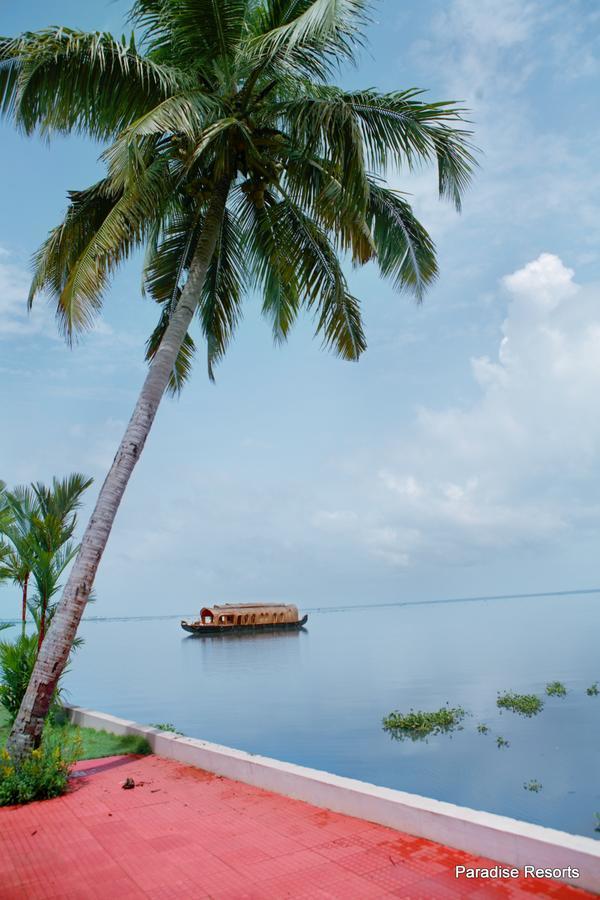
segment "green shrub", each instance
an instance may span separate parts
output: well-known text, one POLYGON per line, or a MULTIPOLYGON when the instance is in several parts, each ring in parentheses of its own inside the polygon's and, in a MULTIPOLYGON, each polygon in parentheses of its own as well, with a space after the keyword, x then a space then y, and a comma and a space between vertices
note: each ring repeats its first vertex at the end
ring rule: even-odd
MULTIPOLYGON (((38 650, 38 637, 36 633, 28 635, 23 633, 12 642, 0 641, 0 705, 4 707, 11 722, 15 719, 25 693, 36 661, 38 650)), ((56 690, 50 713, 51 721, 58 713, 61 708, 60 701, 60 689, 56 690)))
POLYGON ((545 689, 547 696, 558 696, 563 697, 567 695, 567 690, 564 684, 559 681, 555 681, 547 684, 545 689))
POLYGON ((452 708, 446 706, 436 711, 430 712, 410 710, 407 714, 396 711, 383 718, 383 728, 399 740, 407 737, 416 740, 434 734, 451 731, 461 727, 462 720, 466 714, 462 707, 452 708))
POLYGON ((543 707, 543 701, 535 695, 531 694, 518 694, 510 691, 498 694, 497 703, 498 707, 510 710, 524 716, 530 717, 539 713, 543 707))
POLYGON ((70 769, 82 751, 78 740, 60 744, 59 733, 46 728, 40 748, 32 751, 16 768, 5 748, 0 753, 0 806, 19 804, 56 797, 64 793, 67 787, 70 769))
POLYGON ((11 721, 16 717, 28 684, 37 656, 37 645, 38 639, 36 634, 27 635, 22 633, 14 642, 0 641, 0 702, 7 712, 11 721))

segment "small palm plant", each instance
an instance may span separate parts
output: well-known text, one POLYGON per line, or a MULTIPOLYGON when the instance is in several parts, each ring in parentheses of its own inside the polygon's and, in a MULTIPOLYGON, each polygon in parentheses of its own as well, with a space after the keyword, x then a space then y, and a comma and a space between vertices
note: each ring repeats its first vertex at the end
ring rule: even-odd
POLYGON ((28 590, 31 573, 33 549, 33 518, 36 511, 36 499, 33 490, 28 487, 18 487, 11 492, 5 489, 3 493, 3 515, 0 515, 0 528, 2 555, 0 565, 2 577, 19 586, 21 590, 21 617, 23 626, 25 625, 28 603, 28 590))
POLYGON ((4 538, 0 548, 0 575, 20 585, 22 590, 22 622, 24 626, 28 608, 39 623, 39 645, 45 637, 48 604, 58 589, 58 580, 78 551, 72 540, 82 496, 93 480, 76 472, 63 479, 54 478, 50 487, 39 482, 30 486, 20 486, 11 491, 4 490, 4 516, 0 516, 0 534, 4 538), (38 590, 32 602, 28 592, 31 579, 38 590))
POLYGON ((353 61, 363 41, 369 3, 358 0, 135 0, 130 17, 142 36, 118 41, 112 35, 54 28, 0 41, 0 107, 26 134, 82 132, 106 143, 104 177, 88 188, 72 192, 65 220, 51 233, 36 256, 30 303, 41 291, 54 299, 59 322, 69 340, 94 322, 113 271, 138 247, 145 247, 144 286, 161 307, 159 322, 148 342, 149 371, 131 419, 101 492, 8 744, 15 759, 39 741, 48 700, 68 654, 126 485, 142 450, 164 391, 180 389, 190 371, 196 343, 189 330, 196 318, 206 344, 209 377, 226 350, 241 317, 243 297, 257 290, 277 341, 284 341, 301 310, 308 311, 324 344, 346 360, 357 360, 366 347, 359 301, 351 294, 341 261, 346 258, 357 266, 373 261, 398 290, 409 289, 419 301, 437 273, 434 245, 404 196, 384 183, 388 172, 433 161, 437 166, 440 193, 459 208, 474 162, 460 108, 449 102, 426 102, 416 89, 382 93, 373 89, 348 91, 330 82, 340 64, 353 61))

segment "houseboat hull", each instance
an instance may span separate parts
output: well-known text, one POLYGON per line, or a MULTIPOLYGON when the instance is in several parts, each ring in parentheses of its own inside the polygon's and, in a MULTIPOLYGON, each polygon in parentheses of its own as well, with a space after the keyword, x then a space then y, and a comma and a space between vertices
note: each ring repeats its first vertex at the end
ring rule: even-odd
POLYGON ((303 627, 306 623, 308 619, 308 615, 304 615, 302 619, 294 622, 285 622, 250 624, 230 624, 218 625, 212 624, 190 623, 185 621, 181 621, 181 626, 184 631, 199 636, 210 636, 237 633, 246 633, 265 632, 285 630, 297 630, 303 627))

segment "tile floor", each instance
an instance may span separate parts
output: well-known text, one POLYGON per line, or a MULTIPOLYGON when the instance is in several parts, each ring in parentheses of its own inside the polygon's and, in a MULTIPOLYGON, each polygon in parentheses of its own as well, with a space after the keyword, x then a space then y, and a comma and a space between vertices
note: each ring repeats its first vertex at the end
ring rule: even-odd
POLYGON ((144 757, 118 757, 78 763, 69 794, 53 800, 0 810, 0 899, 5 900, 142 900, 202 900, 282 900, 286 898, 357 900, 393 897, 420 900, 439 898, 525 898, 531 896, 580 900, 593 895, 553 881, 456 881, 455 864, 486 866, 493 863, 450 848, 357 819, 337 814, 154 756, 144 757), (135 789, 121 789, 126 777, 134 778, 135 789))

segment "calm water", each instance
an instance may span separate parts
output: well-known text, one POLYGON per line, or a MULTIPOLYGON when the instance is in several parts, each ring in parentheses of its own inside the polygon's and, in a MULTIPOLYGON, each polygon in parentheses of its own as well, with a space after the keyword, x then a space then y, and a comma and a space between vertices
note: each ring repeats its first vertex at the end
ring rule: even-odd
POLYGON ((598 595, 443 604, 311 613, 306 631, 292 634, 250 635, 198 639, 184 634, 177 621, 87 622, 81 627, 86 644, 78 653, 66 683, 72 702, 148 723, 169 721, 189 735, 308 766, 592 836, 600 806, 600 697, 587 697, 585 688, 600 678, 600 599, 598 595), (428 738, 427 742, 395 741, 381 729, 381 717, 393 709, 435 709, 448 702, 471 712, 460 732, 428 738), (559 679, 569 688, 567 698, 547 698, 543 712, 530 720, 496 708, 496 692, 502 690, 543 693, 546 682, 559 679), (528 792, 522 785, 534 778, 544 786, 539 793, 528 792), (475 731, 481 721, 491 727, 488 736, 475 731), (510 742, 508 749, 497 748, 498 734, 510 742))

